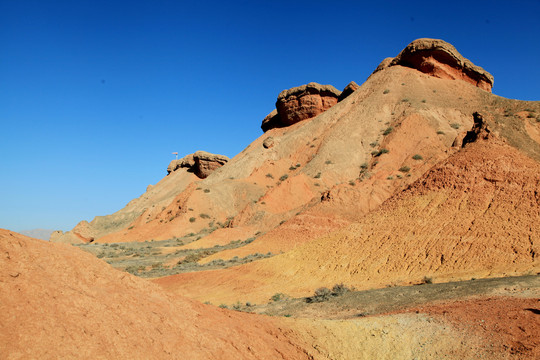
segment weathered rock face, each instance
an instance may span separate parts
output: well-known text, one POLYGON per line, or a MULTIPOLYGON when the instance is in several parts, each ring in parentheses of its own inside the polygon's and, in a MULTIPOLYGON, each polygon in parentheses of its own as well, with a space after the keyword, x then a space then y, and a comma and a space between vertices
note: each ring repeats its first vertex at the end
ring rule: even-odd
POLYGON ((462 80, 472 84, 484 90, 491 92, 494 80, 493 76, 482 68, 473 64, 471 61, 465 58, 450 44, 442 40, 422 38, 412 42, 396 57, 388 64, 388 60, 383 61, 375 71, 379 71, 388 66, 400 65, 410 67, 435 77, 443 79, 462 80))
POLYGON ((214 154, 203 151, 198 151, 193 154, 188 155, 181 159, 171 161, 167 169, 168 174, 180 168, 187 168, 200 178, 207 178, 213 171, 222 166, 229 161, 229 158, 223 155, 214 154))
POLYGON ((491 131, 488 127, 487 123, 484 121, 483 117, 480 113, 476 112, 473 115, 474 122, 473 126, 471 130, 467 132, 462 141, 462 147, 469 143, 472 143, 480 139, 485 140, 490 137, 491 131))
POLYGON ((338 98, 338 102, 340 102, 349 96, 360 87, 358 84, 353 81, 351 81, 343 90, 338 98))
POLYGON ((282 91, 278 96, 276 104, 276 109, 266 116, 262 122, 261 129, 265 132, 273 128, 289 126, 300 121, 312 118, 318 115, 336 104, 341 92, 331 85, 323 85, 313 82, 307 84, 282 91))
POLYGON ((198 151, 192 155, 195 162, 194 169, 196 175, 200 178, 205 178, 209 176, 213 171, 220 167, 224 165, 229 161, 228 157, 221 155, 213 154, 206 152, 202 151, 198 151))
POLYGON ((282 91, 279 95, 276 103, 276 107, 279 114, 281 123, 287 126, 291 125, 300 121, 314 117, 333 106, 338 102, 338 97, 342 93, 330 85, 322 85, 312 82, 308 84, 282 91))
POLYGON ((280 120, 279 114, 278 113, 276 109, 273 110, 273 111, 264 118, 261 127, 261 129, 265 132, 273 128, 281 127, 283 126, 280 120))

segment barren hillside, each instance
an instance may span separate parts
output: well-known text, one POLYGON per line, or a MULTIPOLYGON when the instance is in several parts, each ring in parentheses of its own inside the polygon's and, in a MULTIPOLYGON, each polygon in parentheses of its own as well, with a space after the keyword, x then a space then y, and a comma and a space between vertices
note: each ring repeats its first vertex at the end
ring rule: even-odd
POLYGON ((266 299, 276 292, 282 292, 296 296, 311 294, 316 288, 342 282, 363 289, 390 285, 421 283, 425 277, 438 281, 539 272, 540 210, 540 164, 493 136, 488 139, 471 143, 433 168, 409 187, 383 204, 381 208, 368 214, 357 223, 273 258, 225 270, 205 273, 183 274, 156 280, 164 286, 201 300, 222 301, 250 300, 255 301, 266 299))

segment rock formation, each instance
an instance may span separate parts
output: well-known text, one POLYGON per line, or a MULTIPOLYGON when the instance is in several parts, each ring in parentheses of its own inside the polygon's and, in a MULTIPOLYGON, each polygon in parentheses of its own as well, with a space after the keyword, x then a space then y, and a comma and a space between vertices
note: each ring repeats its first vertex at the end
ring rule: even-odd
POLYGON ((261 129, 265 132, 273 128, 283 127, 283 124, 281 123, 279 115, 277 110, 275 108, 273 111, 266 116, 263 120, 261 125, 261 129))
POLYGON ((489 138, 491 132, 487 124, 484 120, 482 115, 476 111, 473 115, 474 124, 471 130, 467 132, 462 142, 462 146, 465 146, 466 144, 474 142, 479 139, 484 139, 484 140, 489 138))
POLYGON ((269 136, 271 137, 266 138, 263 142, 263 146, 264 148, 268 149, 274 146, 274 141, 273 137, 269 136))
POLYGON ((337 99, 341 93, 337 89, 330 85, 322 85, 312 82, 308 84, 282 91, 278 96, 276 107, 280 117, 280 121, 284 124, 288 126, 303 120, 314 117, 328 109, 337 103, 337 99))
POLYGON ((374 73, 382 70, 390 66, 400 65, 416 69, 422 72, 441 79, 462 80, 474 85, 484 90, 491 92, 494 80, 493 76, 481 67, 475 65, 469 60, 465 58, 450 44, 442 40, 435 39, 422 38, 413 41, 394 58, 387 58, 378 66, 374 73))
POLYGON ((344 89, 341 93, 338 98, 338 102, 340 102, 349 96, 360 87, 358 84, 353 81, 351 81, 344 89))
POLYGON ((186 167, 200 178, 203 179, 207 177, 215 170, 228 162, 229 158, 223 155, 214 154, 203 151, 198 151, 193 154, 188 155, 181 159, 171 161, 167 169, 168 174, 180 168, 186 167))
POLYGON ((274 110, 264 118, 261 127, 264 132, 273 128, 289 126, 300 121, 312 118, 325 111, 337 103, 341 92, 331 85, 322 85, 311 81, 310 83, 297 87, 282 91, 278 96, 276 104, 276 110, 274 110))

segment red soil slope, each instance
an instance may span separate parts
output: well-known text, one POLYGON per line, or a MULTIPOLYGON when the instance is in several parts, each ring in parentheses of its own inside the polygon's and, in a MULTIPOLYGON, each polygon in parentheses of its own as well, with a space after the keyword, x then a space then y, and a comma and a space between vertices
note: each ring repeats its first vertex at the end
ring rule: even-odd
POLYGON ((154 284, 116 270, 89 254, 64 244, 52 244, 0 229, 0 358, 5 359, 36 358, 43 359, 71 358, 146 359, 308 359, 304 344, 289 330, 270 318, 219 309, 167 293, 154 284))

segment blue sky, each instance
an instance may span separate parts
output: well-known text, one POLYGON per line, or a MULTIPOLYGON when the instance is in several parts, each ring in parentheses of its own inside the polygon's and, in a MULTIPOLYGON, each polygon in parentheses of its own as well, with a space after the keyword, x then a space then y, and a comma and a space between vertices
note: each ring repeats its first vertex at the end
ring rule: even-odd
POLYGON ((351 80, 362 83, 385 56, 394 56, 412 40, 423 37, 441 38, 453 44, 463 55, 495 76, 494 94, 525 100, 540 100, 540 1, 508 1, 456 2, 442 6, 434 2, 409 2, 311 1, 108 1, 0 0, 0 121, 2 132, 0 144, 0 227, 17 231, 36 228, 69 230, 81 220, 112 213, 143 193, 148 184, 155 184, 164 176, 173 151, 183 155, 200 149, 233 157, 261 134, 260 121, 273 109, 277 95, 281 90, 313 81, 342 88, 351 80))

